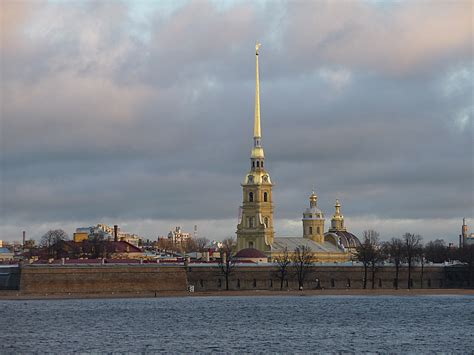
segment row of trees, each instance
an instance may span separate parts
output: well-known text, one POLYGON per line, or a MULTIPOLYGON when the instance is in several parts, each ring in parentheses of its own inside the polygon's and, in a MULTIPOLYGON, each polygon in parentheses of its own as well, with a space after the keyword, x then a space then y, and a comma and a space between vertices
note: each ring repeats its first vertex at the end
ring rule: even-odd
POLYGON ((423 245, 421 236, 416 234, 406 233, 400 238, 393 238, 386 242, 380 242, 379 237, 379 233, 373 230, 368 230, 363 232, 363 240, 360 245, 356 248, 356 260, 361 262, 364 267, 364 290, 367 286, 368 274, 369 267, 371 270, 372 282, 372 288, 374 288, 375 275, 377 266, 384 262, 388 261, 394 265, 396 273, 394 282, 397 290, 399 286, 399 273, 401 265, 407 265, 408 276, 407 283, 407 288, 411 288, 412 284, 411 272, 415 263, 421 264, 421 282, 423 282, 423 275, 424 267, 426 262, 440 263, 452 260, 457 260, 467 264, 469 272, 468 279, 470 283, 472 272, 472 268, 474 260, 474 246, 467 246, 460 248, 448 247, 443 240, 430 241, 425 245, 423 245))

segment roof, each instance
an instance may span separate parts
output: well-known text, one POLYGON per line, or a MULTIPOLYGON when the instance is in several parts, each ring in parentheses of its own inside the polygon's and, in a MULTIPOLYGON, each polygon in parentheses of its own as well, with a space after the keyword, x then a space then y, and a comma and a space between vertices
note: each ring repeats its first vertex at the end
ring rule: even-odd
POLYGON ((309 247, 312 252, 320 253, 327 252, 343 252, 339 248, 330 242, 318 243, 310 239, 301 237, 276 237, 271 247, 272 252, 283 251, 286 247, 288 251, 292 251, 298 247, 301 246, 309 247))
MULTIPOLYGON (((132 244, 125 241, 104 241, 106 247, 108 252, 123 253, 127 252, 131 253, 136 252, 142 253, 141 249, 132 244)), ((87 240, 80 242, 68 241, 64 242, 71 247, 83 247, 87 248, 93 245, 92 241, 87 240)))
POLYGON ((237 258, 267 258, 267 256, 262 252, 254 248, 247 248, 245 249, 239 250, 235 256, 237 258))
POLYGON ((333 231, 335 232, 330 232, 325 234, 325 237, 331 237, 331 235, 336 236, 334 237, 333 237, 337 243, 342 245, 345 248, 355 248, 359 245, 361 244, 358 238, 353 234, 349 232, 345 231, 333 231))
POLYGON ((1 249, 0 247, 0 253, 3 254, 10 254, 13 252, 11 251, 7 248, 6 247, 2 247, 1 249))

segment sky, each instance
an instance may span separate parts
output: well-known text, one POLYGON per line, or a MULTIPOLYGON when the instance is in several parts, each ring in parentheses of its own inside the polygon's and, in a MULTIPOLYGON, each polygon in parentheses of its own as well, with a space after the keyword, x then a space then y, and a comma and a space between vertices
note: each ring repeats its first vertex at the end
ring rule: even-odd
POLYGON ((216 240, 235 236, 243 177, 250 168, 255 90, 255 41, 263 43, 259 55, 262 130, 267 169, 272 177, 276 236, 302 236, 302 213, 314 188, 328 227, 337 197, 341 202, 348 230, 360 236, 364 229, 377 229, 383 241, 407 232, 421 234, 425 241, 440 238, 456 243, 464 216, 474 232, 473 70, 473 3, 469 1, 184 1, 1 1, 0 240, 20 240, 23 229, 29 238, 40 238, 48 229, 63 228, 71 237, 76 227, 106 223, 153 240, 179 225, 191 232, 197 224, 198 235, 216 240))

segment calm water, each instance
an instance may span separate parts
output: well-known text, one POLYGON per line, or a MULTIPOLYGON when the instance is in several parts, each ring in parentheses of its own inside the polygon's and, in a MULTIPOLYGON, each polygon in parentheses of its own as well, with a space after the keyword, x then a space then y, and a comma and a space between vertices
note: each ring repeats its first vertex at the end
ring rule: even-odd
POLYGON ((160 352, 175 353, 206 352, 276 352, 280 353, 309 352, 358 352, 425 353, 436 352, 473 353, 474 296, 369 297, 359 296, 276 297, 209 297, 138 299, 79 300, 0 301, 0 353, 52 352, 56 353, 75 352, 160 352))

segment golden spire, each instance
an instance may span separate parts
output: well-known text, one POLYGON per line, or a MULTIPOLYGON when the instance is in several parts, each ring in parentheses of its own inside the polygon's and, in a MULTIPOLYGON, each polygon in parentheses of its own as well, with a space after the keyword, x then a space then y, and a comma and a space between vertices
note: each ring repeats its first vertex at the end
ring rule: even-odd
POLYGON ((258 41, 255 47, 256 51, 256 82, 255 105, 254 128, 254 135, 253 140, 254 142, 251 157, 252 160, 259 159, 263 161, 252 161, 253 167, 263 168, 264 152, 261 143, 261 135, 260 112, 260 108, 259 85, 259 67, 258 58, 259 54, 258 52, 261 45, 258 41))
POLYGON ((336 199, 335 209, 335 213, 334 217, 338 217, 341 216, 340 209, 341 206, 339 201, 340 200, 336 199))
POLYGON ((258 57, 259 53, 258 52, 261 45, 261 44, 257 42, 255 47, 256 51, 256 83, 255 104, 254 129, 254 138, 261 138, 260 113, 260 107, 259 86, 259 66, 258 57))

